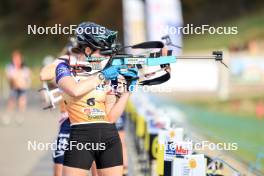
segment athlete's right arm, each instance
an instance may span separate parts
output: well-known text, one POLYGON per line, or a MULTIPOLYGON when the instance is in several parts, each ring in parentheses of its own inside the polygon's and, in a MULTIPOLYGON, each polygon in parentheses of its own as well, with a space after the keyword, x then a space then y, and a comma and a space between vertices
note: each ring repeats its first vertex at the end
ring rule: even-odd
POLYGON ((56 68, 56 81, 60 89, 62 89, 64 93, 65 93, 72 97, 79 97, 84 95, 90 92, 96 88, 101 82, 101 81, 98 76, 98 74, 90 76, 86 79, 78 82, 73 78, 71 72, 70 73, 70 68, 68 64, 64 62, 60 62, 56 68))

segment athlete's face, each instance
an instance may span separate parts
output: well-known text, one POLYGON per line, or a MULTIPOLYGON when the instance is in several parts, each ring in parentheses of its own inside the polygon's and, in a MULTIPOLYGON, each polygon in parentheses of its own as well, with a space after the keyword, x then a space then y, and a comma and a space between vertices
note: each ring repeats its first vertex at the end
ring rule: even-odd
POLYGON ((91 56, 94 57, 103 57, 108 59, 111 57, 109 56, 108 56, 100 54, 100 50, 97 50, 93 52, 91 56))
POLYGON ((85 49, 85 51, 87 55, 91 55, 93 57, 99 57, 110 58, 110 56, 108 56, 100 54, 100 50, 98 49, 94 51, 92 50, 88 47, 85 49))
POLYGON ((91 55, 93 57, 102 58, 100 57, 106 58, 106 59, 99 61, 90 61, 90 63, 95 64, 100 64, 103 69, 104 67, 107 63, 110 58, 110 56, 108 56, 100 54, 100 50, 99 49, 94 51, 87 47, 85 50, 85 51, 87 55, 91 55))

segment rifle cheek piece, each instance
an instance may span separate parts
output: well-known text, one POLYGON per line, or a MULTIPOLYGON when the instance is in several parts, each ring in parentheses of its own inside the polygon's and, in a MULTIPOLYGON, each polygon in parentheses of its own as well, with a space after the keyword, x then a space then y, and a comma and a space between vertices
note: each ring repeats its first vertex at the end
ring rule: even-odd
POLYGON ((152 79, 139 82, 139 85, 143 85, 141 86, 145 85, 149 86, 154 85, 158 85, 168 81, 170 78, 171 77, 169 72, 168 72, 163 75, 159 77, 152 79))

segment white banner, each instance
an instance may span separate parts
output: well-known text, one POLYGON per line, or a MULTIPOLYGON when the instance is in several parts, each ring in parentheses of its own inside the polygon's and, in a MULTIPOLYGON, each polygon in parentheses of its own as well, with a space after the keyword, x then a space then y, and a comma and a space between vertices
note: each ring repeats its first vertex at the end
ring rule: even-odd
POLYGON ((158 143, 160 144, 164 144, 168 141, 175 142, 179 142, 183 141, 184 129, 182 128, 174 128, 172 129, 165 129, 167 130, 163 129, 159 130, 158 137, 158 143))
POLYGON ((182 36, 183 35, 174 33, 172 34, 168 33, 170 28, 181 27, 183 24, 183 20, 181 6, 180 0, 146 0, 147 22, 147 28, 148 40, 161 40, 161 37, 168 34, 171 38, 173 43, 178 45, 182 45, 182 36))
MULTIPOLYGON (((182 35, 177 33, 170 33, 170 28, 174 28, 183 26, 183 20, 180 0, 146 0, 147 22, 147 30, 148 40, 161 40, 162 36, 169 35, 171 39, 173 44, 177 45, 182 46, 182 35)), ((166 90, 170 89, 174 89, 177 83, 176 84, 175 78, 173 75, 170 80, 167 82, 161 85, 153 86, 154 91, 155 89, 159 90, 164 87, 166 90)), ((174 50, 173 55, 179 55, 181 54, 181 50, 176 48, 172 48, 168 48, 174 50)), ((172 70, 172 74, 175 75, 175 70, 176 70, 175 66, 177 63, 171 65, 172 70)), ((151 67, 146 70, 146 72, 151 72, 158 68, 155 68, 151 67)))
POLYGON ((144 8, 144 4, 142 0, 123 0, 123 16, 124 22, 123 20, 124 30, 124 35, 125 45, 130 45, 145 41, 146 40, 145 33, 145 24, 144 17, 145 19, 144 8))
POLYGON ((173 161, 172 174, 173 172, 172 176, 206 176, 206 162, 203 154, 200 154, 196 155, 187 155, 183 157, 185 158, 175 158, 173 161))
POLYGON ((219 67, 218 63, 212 60, 204 61, 206 60, 189 61, 191 60, 186 61, 180 60, 178 61, 177 61, 173 68, 173 72, 171 74, 172 80, 168 83, 173 84, 173 90, 176 91, 187 92, 206 91, 210 92, 217 91, 219 82, 219 67))

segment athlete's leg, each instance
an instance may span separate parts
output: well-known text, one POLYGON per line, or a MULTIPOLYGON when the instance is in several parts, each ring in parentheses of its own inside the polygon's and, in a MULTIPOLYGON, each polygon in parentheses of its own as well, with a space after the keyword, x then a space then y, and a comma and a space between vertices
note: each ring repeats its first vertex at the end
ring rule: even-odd
MULTIPOLYGON (((63 176, 87 176, 88 172, 91 168, 94 161, 94 154, 93 150, 89 150, 84 146, 88 143, 95 142, 90 140, 89 135, 92 131, 89 127, 89 125, 75 125, 77 126, 72 126, 70 130, 70 136, 68 150, 65 150, 63 165, 63 176)), ((95 141, 96 141, 100 138, 97 137, 95 141)))
POLYGON ((63 166, 62 172, 62 176, 87 176, 87 172, 89 171, 86 170, 77 168, 65 166, 63 166))
POLYGON ((121 165, 119 166, 111 167, 102 169, 98 169, 97 171, 99 176, 122 176, 123 174, 123 166, 121 165))
POLYGON ((128 166, 127 159, 127 150, 125 140, 125 130, 122 130, 118 131, 120 138, 122 146, 123 159, 124 173, 125 174, 126 174, 127 166, 128 166))
POLYGON ((62 176, 62 174, 63 164, 54 164, 54 176, 62 176))
POLYGON ((114 124, 108 124, 104 129, 103 127, 101 131, 102 136, 102 140, 100 141, 107 147, 103 150, 99 151, 99 152, 95 160, 96 161, 97 171, 99 176, 109 176, 113 175, 118 176, 122 176, 123 174, 123 161, 122 146, 121 142, 120 137, 116 128, 114 124))
POLYGON ((97 163, 93 162, 91 169, 92 176, 98 176, 96 165, 96 164, 97 163))

